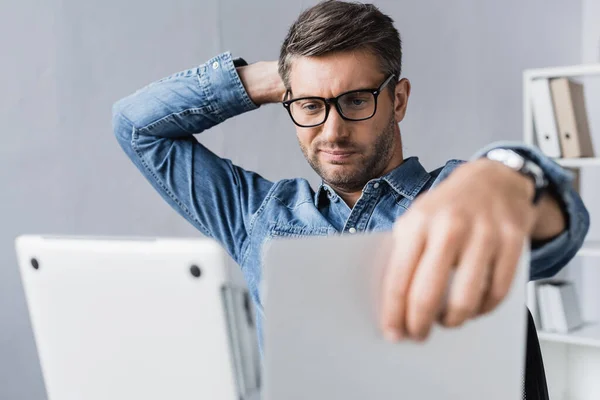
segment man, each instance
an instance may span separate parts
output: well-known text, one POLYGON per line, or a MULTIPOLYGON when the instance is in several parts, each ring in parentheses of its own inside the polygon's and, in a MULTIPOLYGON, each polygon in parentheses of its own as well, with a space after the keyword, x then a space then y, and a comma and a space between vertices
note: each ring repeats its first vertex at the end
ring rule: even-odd
MULTIPOLYGON (((243 270, 259 313, 259 334, 263 315, 260 292, 262 245, 274 237, 342 234, 393 229, 396 243, 384 281, 382 330, 391 341, 406 338, 424 341, 435 321, 451 327, 494 309, 508 292, 525 239, 533 241, 531 279, 552 276, 570 260, 582 244, 589 226, 589 216, 579 196, 570 188, 570 175, 534 148, 518 145, 493 145, 479 152, 471 162, 450 161, 443 167, 427 173, 416 158, 403 159, 399 124, 405 116, 411 88, 409 80, 401 77, 401 40, 392 20, 372 5, 327 1, 306 10, 292 26, 281 48, 280 61, 247 64, 241 59, 234 59, 226 52, 195 68, 184 71, 149 85, 117 103, 114 108, 114 131, 123 149, 164 199, 203 233, 221 242, 243 270), (281 101, 296 127, 297 138, 307 161, 324 181, 315 192, 303 178, 273 182, 222 159, 197 142, 193 135, 258 106, 281 101), (443 295, 452 269, 456 272, 445 310, 441 313, 443 295)), ((260 135, 249 128, 247 134, 260 135)))

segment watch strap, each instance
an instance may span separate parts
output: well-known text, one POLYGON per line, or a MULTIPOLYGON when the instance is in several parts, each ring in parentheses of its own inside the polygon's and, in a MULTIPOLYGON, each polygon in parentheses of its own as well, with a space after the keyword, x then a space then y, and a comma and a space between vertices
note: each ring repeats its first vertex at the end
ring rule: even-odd
POLYGON ((233 63, 235 68, 241 67, 243 66, 247 66, 248 64, 243 58, 239 57, 234 59, 233 58, 233 63))

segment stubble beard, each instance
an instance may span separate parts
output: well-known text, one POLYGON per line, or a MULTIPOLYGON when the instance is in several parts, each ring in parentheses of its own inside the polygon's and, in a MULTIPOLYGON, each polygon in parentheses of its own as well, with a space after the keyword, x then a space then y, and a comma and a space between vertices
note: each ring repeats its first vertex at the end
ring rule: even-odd
MULTIPOLYGON (((319 141, 313 144, 314 151, 309 154, 306 147, 300 144, 301 149, 306 159, 315 172, 322 178, 324 182, 333 187, 348 192, 363 190, 362 189, 368 181, 376 177, 380 176, 387 166, 392 156, 395 136, 396 132, 394 128, 396 123, 393 114, 385 129, 377 136, 377 140, 365 151, 360 151, 360 154, 354 155, 351 164, 346 162, 329 162, 324 165, 319 158, 319 153, 316 149, 328 147, 319 145, 319 141)), ((333 145, 336 150, 345 150, 352 151, 359 150, 353 147, 351 142, 347 139, 343 139, 333 145)))

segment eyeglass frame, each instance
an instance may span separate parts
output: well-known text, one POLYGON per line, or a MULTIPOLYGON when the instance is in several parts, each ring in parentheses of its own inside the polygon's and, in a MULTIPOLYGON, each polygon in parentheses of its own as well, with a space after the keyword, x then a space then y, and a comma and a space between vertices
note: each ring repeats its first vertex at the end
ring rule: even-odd
MULTIPOLYGON (((378 102, 378 97, 391 81, 395 78, 395 74, 391 74, 378 88, 374 89, 373 88, 367 89, 358 89, 346 92, 332 98, 326 98, 315 96, 309 96, 286 100, 282 101, 282 105, 286 108, 294 124, 299 127, 306 128, 312 128, 324 124, 327 120, 328 116, 330 112, 331 104, 334 104, 338 113, 343 120, 356 122, 371 119, 376 114, 378 102), (344 115, 338 102, 340 97, 359 92, 366 92, 371 93, 374 97, 374 108, 373 112, 369 117, 357 119, 348 118, 344 115), (325 116, 323 121, 317 124, 311 125, 302 125, 297 123, 292 114, 290 105, 294 102, 302 100, 310 100, 308 99, 321 100, 325 105, 325 116)), ((292 92, 289 89, 286 93, 285 98, 292 92)))

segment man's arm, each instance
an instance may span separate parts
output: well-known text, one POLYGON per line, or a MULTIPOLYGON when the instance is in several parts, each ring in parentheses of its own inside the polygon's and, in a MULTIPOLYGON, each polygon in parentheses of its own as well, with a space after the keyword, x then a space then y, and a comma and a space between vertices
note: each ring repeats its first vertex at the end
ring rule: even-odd
POLYGON ((544 242, 557 236, 565 230, 567 217, 560 204, 560 201, 555 194, 544 193, 540 198, 539 203, 536 208, 536 216, 533 230, 531 236, 532 242, 544 242))
POLYGON ((259 175, 234 165, 228 160, 220 158, 198 142, 193 135, 204 131, 232 117, 255 109, 260 105, 280 99, 283 95, 283 86, 277 74, 276 63, 260 63, 240 68, 239 74, 229 53, 225 53, 196 68, 180 72, 151 84, 116 103, 113 108, 113 122, 115 135, 125 152, 150 183, 173 208, 203 233, 220 241, 236 261, 241 262, 242 250, 251 227, 252 217, 267 196, 273 184, 259 175))
MULTIPOLYGON (((560 166, 541 152, 538 148, 517 142, 509 142, 505 141, 493 143, 477 152, 474 159, 494 148, 509 148, 517 151, 541 167, 550 183, 550 189, 543 195, 535 208, 533 225, 529 236, 532 246, 531 258, 530 279, 534 280, 552 277, 561 270, 575 255, 582 246, 590 226, 590 219, 589 214, 580 196, 574 188, 572 184, 573 177, 571 173, 560 166)), ((528 188, 532 191, 530 182, 528 188)))
POLYGON ((436 187, 418 198, 407 212, 400 217, 395 226, 396 245, 390 258, 384 282, 382 327, 391 340, 406 336, 422 340, 427 337, 433 323, 439 318, 445 326, 459 326, 469 319, 493 310, 504 298, 510 289, 524 242, 529 239, 546 240, 531 250, 531 279, 552 276, 571 259, 582 245, 589 226, 589 215, 578 194, 573 190, 569 173, 534 148, 517 144, 494 144, 479 154, 484 155, 492 147, 508 147, 523 153, 542 168, 553 189, 537 206, 532 203, 534 187, 530 179, 499 162, 476 157, 475 161, 461 165, 436 187), (446 292, 451 274, 453 279, 446 298, 446 292))
POLYGON ((285 93, 285 88, 281 79, 278 73, 278 61, 270 61, 268 62, 260 62, 250 65, 237 68, 239 76, 250 97, 255 104, 260 105, 279 102, 282 101, 285 93))

